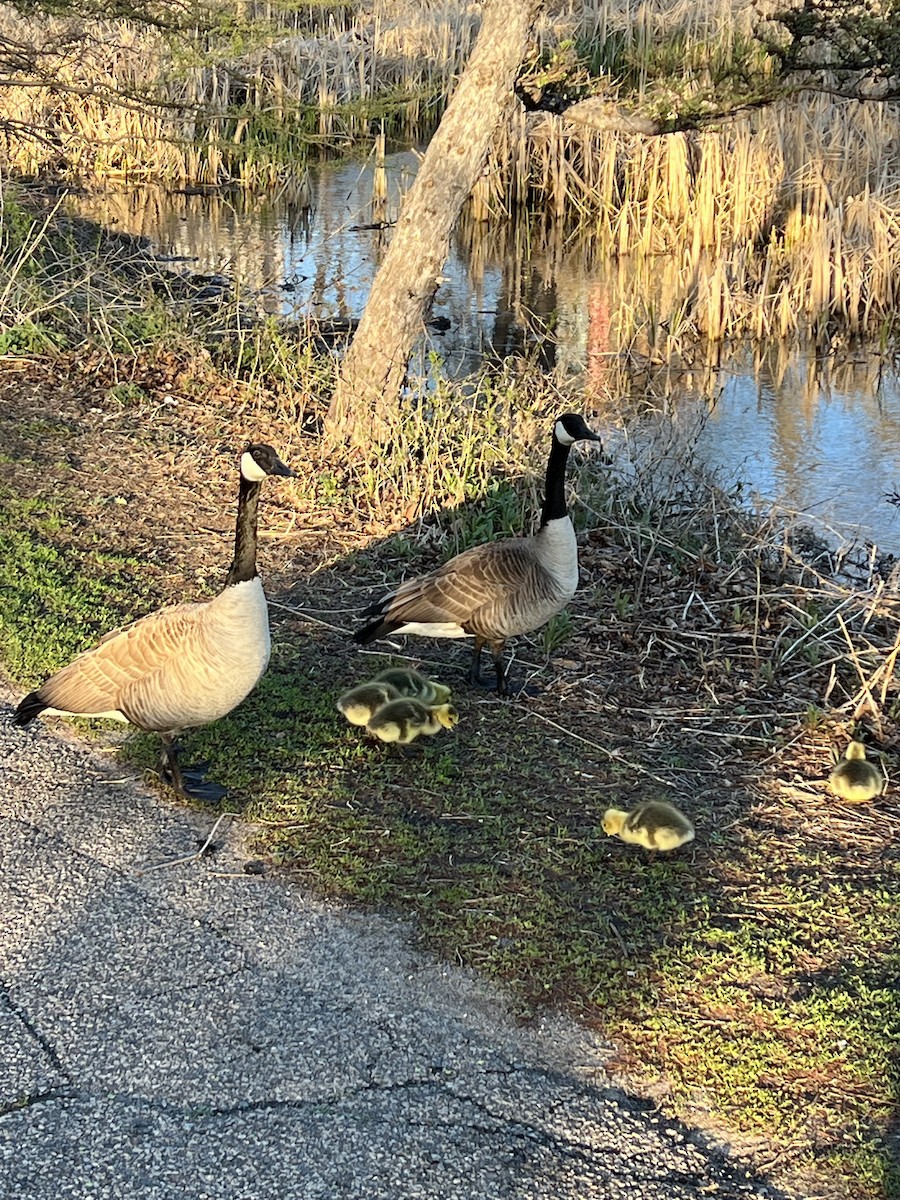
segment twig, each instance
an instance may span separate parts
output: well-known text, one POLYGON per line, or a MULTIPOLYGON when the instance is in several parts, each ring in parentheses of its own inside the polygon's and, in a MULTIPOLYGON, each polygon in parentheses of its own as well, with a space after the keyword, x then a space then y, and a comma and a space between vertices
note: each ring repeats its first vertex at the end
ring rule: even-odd
POLYGON ((272 607, 298 615, 313 623, 338 633, 349 636, 351 631, 344 628, 333 625, 314 616, 302 609, 269 599, 268 604, 272 607))
POLYGON ((528 715, 535 717, 566 735, 582 743, 603 754, 611 760, 619 763, 651 778, 667 787, 671 786, 671 782, 655 774, 647 768, 623 758, 621 755, 587 739, 571 730, 566 728, 535 710, 529 708, 528 715))
MULTIPOLYGON (((782 665, 792 658, 804 642, 814 634, 834 615, 843 624, 840 614, 841 610, 849 606, 856 599, 853 593, 844 598, 832 612, 825 615, 802 633, 799 638, 786 649, 781 658, 782 665)), ((801 608, 784 598, 783 602, 785 606, 792 609, 800 615, 804 615, 801 608)), ((785 631, 783 630, 776 639, 773 649, 773 653, 778 650, 778 645, 785 631)))
POLYGON ((885 705, 887 689, 894 675, 894 669, 897 658, 900 651, 900 626, 898 626, 898 631, 894 640, 893 646, 882 665, 883 673, 880 697, 880 702, 882 707, 885 705))
POLYGON ((860 681, 860 687, 858 691, 844 707, 853 706, 853 714, 854 720, 858 719, 867 706, 875 717, 880 729, 881 719, 881 711, 874 698, 871 691, 871 686, 878 678, 884 667, 884 662, 875 670, 869 680, 865 675, 856 650, 846 625, 841 615, 837 613, 837 619, 848 646, 851 659, 860 681))
POLYGON ((205 841, 199 850, 191 854, 136 869, 135 873, 139 875, 185 863, 201 859, 209 847, 222 821, 227 817, 239 817, 241 813, 228 811, 223 813, 218 817, 205 841))

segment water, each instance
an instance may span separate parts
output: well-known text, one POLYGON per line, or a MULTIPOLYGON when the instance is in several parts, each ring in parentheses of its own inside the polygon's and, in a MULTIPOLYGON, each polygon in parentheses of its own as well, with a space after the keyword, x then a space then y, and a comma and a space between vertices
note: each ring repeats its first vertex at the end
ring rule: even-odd
MULTIPOLYGON (((740 357, 702 378, 659 384, 654 369, 636 364, 636 387, 658 398, 628 418, 628 437, 650 434, 663 421, 694 443, 702 460, 716 469, 725 485, 742 481, 764 499, 807 514, 844 537, 858 535, 894 552, 900 547, 900 511, 885 498, 900 488, 900 382, 895 374, 882 373, 876 357, 859 354, 825 370, 803 356, 760 364, 740 357)), ((350 320, 360 317, 390 234, 381 223, 395 220, 402 195, 414 177, 418 157, 411 151, 387 158, 384 200, 373 205, 373 163, 326 165, 311 173, 308 207, 277 198, 249 200, 242 196, 169 194, 153 189, 72 197, 70 208, 111 228, 146 236, 178 271, 234 278, 264 311, 290 318, 312 316, 350 320)), ((463 222, 456 234, 418 354, 421 366, 437 354, 445 371, 457 377, 477 371, 487 359, 528 351, 545 367, 596 394, 610 373, 612 326, 619 305, 637 286, 654 289, 657 312, 669 312, 665 263, 638 284, 623 266, 592 265, 584 249, 549 238, 526 242, 524 231, 463 222)), ((611 432, 622 421, 606 410, 611 432)))
POLYGON ((817 388, 811 403, 805 401, 803 387, 775 389, 768 380, 736 375, 727 381, 697 444, 705 461, 720 465, 724 478, 744 481, 764 497, 819 519, 825 526, 840 527, 843 535, 857 531, 895 553, 900 546, 900 511, 886 499, 900 490, 900 389, 895 376, 877 391, 817 388))

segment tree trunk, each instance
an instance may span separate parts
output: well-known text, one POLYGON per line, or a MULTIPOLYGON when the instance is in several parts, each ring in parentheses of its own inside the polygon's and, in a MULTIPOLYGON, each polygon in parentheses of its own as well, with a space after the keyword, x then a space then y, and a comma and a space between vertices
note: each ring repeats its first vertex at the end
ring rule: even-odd
POLYGON ((513 86, 541 0, 489 0, 485 7, 481 28, 469 61, 405 199, 389 249, 378 272, 360 324, 344 361, 325 427, 330 438, 358 443, 387 440, 400 396, 412 347, 435 293, 454 224, 485 163, 493 134, 513 99, 513 86))

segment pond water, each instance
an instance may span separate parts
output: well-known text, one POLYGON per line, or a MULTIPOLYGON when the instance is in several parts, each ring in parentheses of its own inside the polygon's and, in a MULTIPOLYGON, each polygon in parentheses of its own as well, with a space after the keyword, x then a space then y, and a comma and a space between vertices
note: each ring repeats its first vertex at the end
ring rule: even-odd
MULTIPOLYGON (((659 370, 635 359, 633 392, 646 380, 646 395, 658 397, 627 418, 604 407, 611 443, 654 433, 661 423, 696 445, 701 460, 716 470, 725 486, 741 481, 764 499, 807 514, 837 536, 866 538, 895 553, 900 545, 900 510, 886 501, 900 486, 900 380, 874 356, 860 352, 826 368, 801 355, 781 360, 773 350, 772 361, 754 362, 749 354, 738 355, 717 369, 659 383, 659 370)), ((374 162, 324 165, 310 172, 307 204, 280 197, 252 200, 238 194, 175 195, 152 188, 69 197, 68 208, 111 228, 147 237, 177 271, 231 278, 264 311, 290 318, 315 317, 353 320, 361 315, 403 194, 414 176, 418 160, 414 151, 388 156, 380 178, 384 198, 373 202, 374 162)), ((568 245, 558 237, 468 221, 460 223, 418 354, 422 370, 436 354, 445 371, 458 377, 478 371, 485 361, 528 350, 542 364, 591 396, 611 370, 610 331, 620 304, 637 286, 653 287, 657 312, 666 313, 664 266, 637 283, 623 266, 593 265, 583 245, 568 245)))

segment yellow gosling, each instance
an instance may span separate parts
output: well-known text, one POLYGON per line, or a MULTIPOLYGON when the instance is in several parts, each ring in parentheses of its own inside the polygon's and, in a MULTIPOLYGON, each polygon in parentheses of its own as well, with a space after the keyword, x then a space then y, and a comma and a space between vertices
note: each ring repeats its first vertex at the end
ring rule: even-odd
POLYGON ((679 809, 664 801, 649 801, 639 804, 629 812, 614 808, 607 809, 602 820, 602 828, 606 834, 618 837, 626 843, 640 845, 649 850, 671 851, 694 839, 695 833, 692 823, 679 809))
POLYGON ((433 736, 444 728, 452 730, 459 720, 459 713, 454 706, 447 704, 427 706, 411 697, 391 701, 378 709, 367 724, 367 730, 382 741, 406 746, 421 735, 433 736))
POLYGON ((429 679, 413 668, 397 667, 389 667, 377 674, 373 682, 384 682, 394 687, 400 697, 417 699, 427 706, 439 705, 448 703, 451 696, 451 688, 429 679))
POLYGON ((843 758, 836 764, 829 777, 828 786, 834 796, 853 803, 862 803, 878 797, 883 793, 886 781, 882 772, 877 766, 867 760, 864 744, 852 740, 847 747, 843 758))
POLYGON ((355 687, 346 692, 337 700, 337 708, 350 724, 357 726, 366 726, 373 715, 382 706, 400 697, 400 693, 388 683, 372 681, 355 687))

